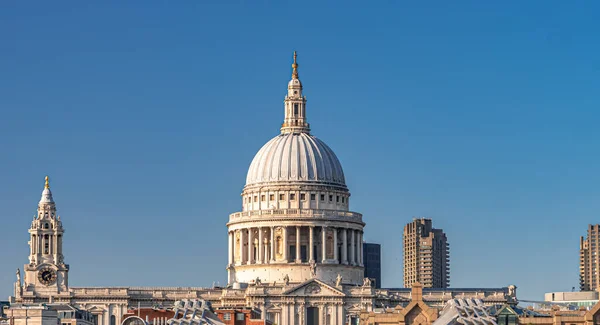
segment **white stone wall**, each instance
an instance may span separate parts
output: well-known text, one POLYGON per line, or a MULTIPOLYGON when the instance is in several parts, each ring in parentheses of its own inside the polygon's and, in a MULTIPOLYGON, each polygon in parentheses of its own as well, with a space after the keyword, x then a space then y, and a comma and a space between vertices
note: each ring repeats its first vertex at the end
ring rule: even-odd
POLYGON ((258 277, 262 283, 272 285, 273 283, 282 284, 286 275, 290 278, 290 282, 295 283, 300 283, 315 278, 331 284, 335 283, 338 273, 343 277, 343 283, 354 284, 361 284, 364 277, 364 270, 362 267, 334 264, 321 264, 316 269, 316 273, 314 277, 310 265, 304 265, 291 263, 289 264, 281 264, 254 266, 255 265, 237 266, 232 272, 235 282, 244 283, 253 283, 258 277))

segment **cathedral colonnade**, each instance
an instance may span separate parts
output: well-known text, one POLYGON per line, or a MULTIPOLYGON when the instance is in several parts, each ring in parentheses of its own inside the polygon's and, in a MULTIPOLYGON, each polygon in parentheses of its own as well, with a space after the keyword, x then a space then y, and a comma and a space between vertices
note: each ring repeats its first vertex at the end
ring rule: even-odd
POLYGON ((303 264, 305 263, 338 264, 356 266, 363 266, 362 252, 363 230, 349 227, 319 225, 283 225, 281 226, 253 226, 230 230, 228 244, 228 262, 229 266, 238 265, 263 264, 292 263, 303 264))

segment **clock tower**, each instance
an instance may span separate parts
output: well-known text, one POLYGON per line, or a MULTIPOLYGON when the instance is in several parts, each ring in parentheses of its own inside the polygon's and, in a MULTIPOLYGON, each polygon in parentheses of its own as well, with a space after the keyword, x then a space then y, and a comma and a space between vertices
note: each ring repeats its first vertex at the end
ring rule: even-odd
POLYGON ((29 230, 30 238, 29 244, 30 248, 29 263, 24 266, 25 275, 23 284, 16 286, 15 295, 26 297, 30 295, 41 296, 50 296, 68 292, 68 276, 69 266, 64 263, 62 248, 63 235, 64 231, 60 217, 56 212, 56 208, 50 188, 48 175, 46 176, 44 189, 41 196, 38 206, 37 213, 34 217, 29 230))

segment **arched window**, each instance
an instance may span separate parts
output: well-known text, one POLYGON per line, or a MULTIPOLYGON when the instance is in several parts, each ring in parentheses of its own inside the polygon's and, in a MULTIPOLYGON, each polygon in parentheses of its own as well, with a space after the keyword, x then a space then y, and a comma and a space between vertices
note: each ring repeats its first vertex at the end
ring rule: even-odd
POLYGON ((116 325, 116 319, 115 315, 111 315, 110 318, 110 325, 116 325))
POLYGON ((47 235, 44 235, 44 254, 49 254, 49 235, 45 234, 47 235))
POLYGON ((49 224, 47 223, 44 224, 44 229, 49 229, 49 224))

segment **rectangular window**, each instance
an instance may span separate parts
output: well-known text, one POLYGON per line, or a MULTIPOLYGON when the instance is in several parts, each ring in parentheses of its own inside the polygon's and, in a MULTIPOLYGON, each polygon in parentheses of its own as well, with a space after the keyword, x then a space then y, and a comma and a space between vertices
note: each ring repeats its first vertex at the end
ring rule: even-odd
POLYGON ((333 195, 329 195, 329 201, 332 202, 333 200, 333 195))
POLYGON ((291 201, 295 200, 295 195, 296 194, 292 193, 290 195, 290 200, 293 200, 291 201))
POLYGON ((302 262, 308 262, 307 251, 307 246, 305 245, 301 245, 300 250, 300 255, 302 262))
POLYGON ((320 198, 321 201, 325 201, 325 196, 326 195, 322 194, 321 193, 320 198))
POLYGON ((306 200, 305 193, 301 193, 300 196, 300 198, 302 201, 306 200))
POLYGON ((337 197, 336 195, 336 202, 338 202, 339 204, 340 198, 339 194, 337 197))
POLYGON ((258 197, 256 196, 254 196, 254 202, 258 202, 258 197))
POLYGON ((269 196, 269 200, 272 201, 273 201, 275 197, 274 194, 270 194, 269 196))
POLYGON ((265 195, 261 195, 261 200, 263 203, 266 199, 266 196, 265 195))
POLYGON ((299 106, 298 104, 294 104, 294 115, 297 116, 298 114, 298 110, 299 106))
POLYGON ((315 201, 316 199, 316 195, 315 194, 311 194, 311 201, 315 201))
POLYGON ((285 200, 285 194, 280 194, 279 196, 279 200, 285 200))
POLYGON ((342 203, 345 203, 345 197, 342 197, 342 203))
POLYGON ((229 321, 230 319, 231 321, 231 314, 229 313, 224 313, 223 316, 223 320, 229 321))
POLYGON ((245 317, 244 313, 236 313, 236 321, 242 321, 246 318, 245 317))

